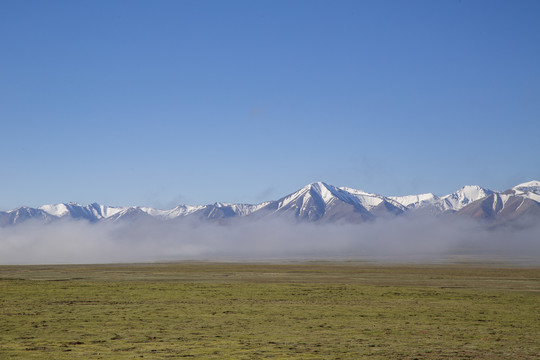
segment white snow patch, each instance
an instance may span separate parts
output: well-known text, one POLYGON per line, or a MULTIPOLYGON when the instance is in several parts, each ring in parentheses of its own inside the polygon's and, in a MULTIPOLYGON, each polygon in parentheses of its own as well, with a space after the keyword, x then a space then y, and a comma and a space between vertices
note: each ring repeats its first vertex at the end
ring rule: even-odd
POLYGON ((38 208, 39 209, 44 211, 49 214, 57 217, 61 217, 68 214, 69 212, 65 204, 53 204, 51 205, 43 205, 38 208))
POLYGON ((516 191, 540 193, 540 181, 532 180, 534 181, 527 182, 517 185, 515 187, 511 188, 516 191))
POLYGON ((430 193, 425 193, 423 194, 414 195, 398 196, 390 196, 389 198, 393 200, 406 207, 412 208, 416 208, 427 204, 431 204, 435 203, 438 199, 434 194, 430 193))

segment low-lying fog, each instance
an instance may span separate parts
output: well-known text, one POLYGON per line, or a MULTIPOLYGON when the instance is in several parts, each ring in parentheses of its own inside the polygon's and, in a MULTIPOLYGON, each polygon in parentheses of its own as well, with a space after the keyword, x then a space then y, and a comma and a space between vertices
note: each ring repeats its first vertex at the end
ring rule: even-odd
POLYGON ((433 218, 395 218, 360 224, 295 224, 281 220, 237 221, 224 225, 208 222, 152 223, 101 223, 93 224, 83 221, 59 221, 46 225, 30 222, 0 229, 0 264, 41 264, 143 262, 187 260, 254 260, 339 259, 404 262, 432 262, 459 257, 481 257, 487 259, 523 259, 539 263, 540 247, 540 224, 532 225, 494 228, 471 220, 444 220, 433 218))

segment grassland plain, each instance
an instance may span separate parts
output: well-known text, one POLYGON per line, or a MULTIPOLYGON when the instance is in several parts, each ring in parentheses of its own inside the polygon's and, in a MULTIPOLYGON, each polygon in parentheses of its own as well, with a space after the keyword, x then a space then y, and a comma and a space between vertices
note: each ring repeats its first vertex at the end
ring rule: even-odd
POLYGON ((219 359, 538 359, 540 352, 540 268, 442 265, 434 266, 389 266, 342 262, 337 263, 260 264, 196 263, 74 266, 0 266, 0 359, 175 359, 184 358, 219 359))

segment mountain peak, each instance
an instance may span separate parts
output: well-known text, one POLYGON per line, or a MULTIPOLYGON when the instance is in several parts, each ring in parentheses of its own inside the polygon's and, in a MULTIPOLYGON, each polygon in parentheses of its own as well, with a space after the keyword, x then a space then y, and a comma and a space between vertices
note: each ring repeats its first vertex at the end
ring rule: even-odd
POLYGON ((61 204, 43 205, 37 208, 41 210, 42 210, 51 215, 60 217, 65 215, 69 213, 69 210, 68 210, 66 205, 62 203, 61 204))
POLYGON ((212 205, 219 208, 220 207, 226 207, 232 205, 232 204, 221 202, 216 202, 212 205))
POLYGON ((389 198, 397 202, 405 207, 413 208, 417 208, 421 206, 435 203, 439 199, 432 193, 424 193, 416 195, 394 196, 390 196, 389 198))
POLYGON ((508 193, 524 197, 535 201, 540 203, 540 182, 535 180, 527 182, 517 185, 504 193, 508 193))
POLYGON ((477 185, 466 185, 461 188, 462 189, 481 189, 483 188, 477 185))
POLYGON ((535 192, 539 192, 540 190, 540 181, 533 180, 528 182, 522 183, 517 185, 512 188, 513 190, 517 190, 525 192, 531 192, 529 191, 535 192))
POLYGON ((442 197, 444 202, 444 206, 446 210, 458 210, 471 203, 493 193, 493 191, 482 187, 477 185, 466 185, 457 191, 451 194, 442 197))
POLYGON ((329 201, 332 198, 337 196, 336 192, 338 189, 331 185, 329 185, 323 182, 317 182, 307 185, 305 188, 311 192, 314 192, 322 198, 325 203, 329 201))
POLYGON ((489 189, 476 185, 465 185, 454 193, 449 195, 458 194, 463 194, 468 197, 484 196, 493 193, 491 192, 494 192, 489 189))
POLYGON ((490 190, 477 185, 465 185, 457 191, 455 192, 464 192, 462 193, 469 192, 474 192, 483 191, 485 192, 490 190))
POLYGON ((332 185, 328 185, 327 183, 319 181, 320 182, 314 182, 307 185, 303 188, 313 188, 318 189, 327 188, 333 188, 333 186, 332 185))

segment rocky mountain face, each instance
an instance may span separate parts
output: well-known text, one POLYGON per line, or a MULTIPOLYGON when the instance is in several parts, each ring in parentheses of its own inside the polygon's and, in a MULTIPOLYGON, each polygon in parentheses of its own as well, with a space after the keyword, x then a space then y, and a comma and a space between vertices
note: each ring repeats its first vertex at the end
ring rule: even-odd
POLYGON ((145 207, 114 207, 97 204, 83 205, 75 203, 44 205, 37 208, 22 207, 0 213, 0 226, 15 225, 32 219, 44 223, 65 219, 85 220, 93 223, 105 221, 109 222, 150 220, 163 221, 178 221, 185 219, 220 221, 241 217, 250 219, 281 218, 304 222, 346 222, 359 223, 380 218, 400 216, 405 214, 442 215, 463 216, 490 221, 507 221, 525 218, 540 220, 540 181, 531 181, 516 186, 503 192, 498 192, 477 186, 465 186, 450 195, 438 196, 430 193, 405 196, 385 196, 345 187, 337 187, 321 182, 313 183, 279 199, 258 204, 233 204, 217 203, 199 206, 180 205, 172 209, 164 210, 145 207))

